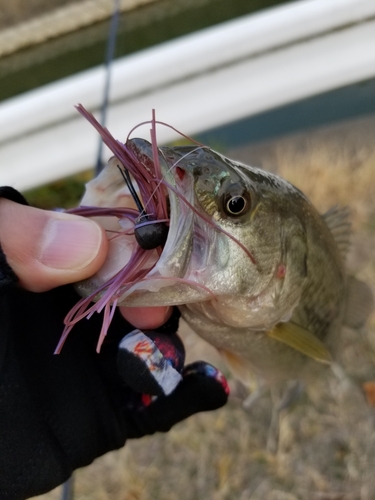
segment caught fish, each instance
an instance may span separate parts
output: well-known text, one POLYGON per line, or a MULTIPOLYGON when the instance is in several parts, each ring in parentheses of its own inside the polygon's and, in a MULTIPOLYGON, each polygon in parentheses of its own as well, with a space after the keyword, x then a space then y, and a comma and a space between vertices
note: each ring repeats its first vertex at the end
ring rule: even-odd
POLYGON ((67 318, 65 331, 59 349, 76 321, 100 309, 106 309, 101 342, 115 306, 139 307, 176 305, 191 328, 220 351, 235 374, 244 381, 255 374, 270 381, 303 378, 311 366, 331 363, 342 324, 361 327, 372 308, 372 295, 366 285, 346 274, 345 260, 349 245, 350 226, 348 209, 334 208, 321 216, 302 192, 285 180, 273 174, 229 159, 205 146, 157 147, 155 137, 149 142, 143 139, 130 139, 124 144, 114 140, 88 113, 80 110, 94 124, 115 155, 97 179, 90 182, 82 203, 96 208, 82 207, 73 212, 95 217, 108 232, 110 243, 109 258, 97 275, 76 285, 83 300, 67 318), (151 249, 141 248, 134 235, 146 213, 148 225, 166 224, 165 236, 151 249), (118 169, 131 171, 139 190, 144 210, 121 209, 129 203, 129 193, 118 169), (140 179, 140 172, 149 173, 140 179))

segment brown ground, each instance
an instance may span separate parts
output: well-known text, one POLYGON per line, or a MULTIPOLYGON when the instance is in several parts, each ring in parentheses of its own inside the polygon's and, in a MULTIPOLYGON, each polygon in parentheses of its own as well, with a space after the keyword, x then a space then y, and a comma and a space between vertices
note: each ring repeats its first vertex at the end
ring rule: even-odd
MULTIPOLYGON (((232 396, 227 407, 210 414, 198 415, 177 426, 167 435, 158 435, 127 443, 126 449, 104 456, 89 467, 76 473, 76 500, 358 500, 375 500, 375 408, 366 401, 363 389, 364 382, 375 382, 375 314, 362 332, 343 330, 340 361, 348 376, 341 378, 329 372, 309 387, 298 403, 284 412, 280 419, 280 440, 277 454, 265 451, 271 412, 271 399, 265 395, 249 413, 241 407, 245 391, 231 378, 232 396)), ((270 169, 277 165, 277 171, 304 191, 322 212, 333 204, 349 204, 353 210, 353 223, 355 234, 349 262, 352 268, 375 289, 375 148, 375 118, 370 118, 294 136, 237 151, 237 157, 270 169)), ((183 335, 190 359, 203 358, 220 366, 228 373, 213 349, 185 328, 183 335)), ((58 499, 60 494, 58 489, 38 500, 58 499)))

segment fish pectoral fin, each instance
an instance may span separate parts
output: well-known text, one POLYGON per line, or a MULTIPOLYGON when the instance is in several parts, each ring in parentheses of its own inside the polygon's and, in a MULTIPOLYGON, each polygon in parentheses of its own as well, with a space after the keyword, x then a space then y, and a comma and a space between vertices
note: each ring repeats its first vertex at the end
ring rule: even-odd
POLYGON ((222 357, 235 377, 245 384, 247 386, 253 388, 254 384, 254 375, 252 372, 248 362, 244 359, 238 355, 230 351, 222 349, 217 349, 222 357))
POLYGON ((313 334, 301 326, 290 322, 276 324, 274 328, 266 333, 272 338, 283 343, 309 357, 319 362, 326 363, 330 363, 332 359, 330 353, 325 345, 313 334))
POLYGON ((365 324, 368 317, 374 309, 374 299, 372 291, 368 285, 352 276, 348 276, 348 280, 347 287, 346 306, 343 320, 344 324, 352 328, 361 328, 365 324))

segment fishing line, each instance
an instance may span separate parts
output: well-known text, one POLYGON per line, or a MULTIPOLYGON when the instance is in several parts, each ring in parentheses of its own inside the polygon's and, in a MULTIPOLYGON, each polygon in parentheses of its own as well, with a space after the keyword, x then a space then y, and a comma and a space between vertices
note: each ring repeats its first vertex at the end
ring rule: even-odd
POLYGON ((131 134, 138 128, 144 125, 149 124, 155 123, 156 124, 162 125, 169 128, 186 139, 198 145, 198 146, 205 147, 205 145, 188 136, 173 126, 165 122, 157 120, 148 120, 138 124, 131 129, 127 136, 127 142, 129 139, 131 134))
MULTIPOLYGON (((111 82, 112 68, 112 63, 114 58, 120 11, 120 7, 119 0, 114 0, 114 9, 110 23, 109 34, 105 58, 106 76, 103 95, 103 100, 101 110, 101 119, 100 121, 103 127, 105 126, 109 101, 109 94, 111 82)), ((103 144, 101 140, 100 140, 98 148, 97 160, 96 164, 95 173, 96 177, 100 173, 103 168, 102 156, 103 144)))

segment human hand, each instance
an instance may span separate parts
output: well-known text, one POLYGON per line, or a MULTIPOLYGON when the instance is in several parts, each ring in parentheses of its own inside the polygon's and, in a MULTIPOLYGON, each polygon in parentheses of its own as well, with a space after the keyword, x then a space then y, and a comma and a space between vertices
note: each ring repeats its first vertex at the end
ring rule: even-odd
MULTIPOLYGON (((0 198, 0 241, 8 263, 18 278, 21 286, 30 291, 41 292, 63 285, 76 282, 92 276, 103 264, 107 254, 108 242, 104 230, 96 223, 89 219, 65 213, 41 210, 18 203, 5 198, 0 198)), ((120 311, 127 320, 136 327, 142 329, 148 329, 157 328, 167 321, 172 312, 172 307, 132 308, 121 307, 120 311)), ((6 196, 4 189, 12 196, 19 197, 18 202, 24 201, 20 195, 8 188, 2 188, 3 192, 0 196, 6 196)))
MULTIPOLYGON (((141 363, 132 371, 132 379, 120 369, 131 361, 132 354, 123 350, 120 356, 118 347, 121 340, 134 329, 120 314, 116 313, 100 354, 95 353, 97 334, 100 330, 101 316, 96 314, 90 320, 78 322, 59 356, 52 355, 60 336, 64 317, 78 299, 73 287, 61 284, 85 278, 97 269, 105 258, 106 240, 96 228, 76 232, 76 238, 86 235, 83 251, 78 254, 86 256, 77 265, 69 268, 67 259, 75 256, 76 243, 68 241, 64 252, 63 243, 44 260, 41 242, 56 216, 59 223, 68 221, 62 215, 15 205, 7 200, 0 200, 0 241, 11 267, 0 261, 0 314, 2 327, 0 334, 0 468, 0 490, 7 500, 18 500, 46 492, 67 479, 74 469, 91 463, 94 459, 110 450, 123 446, 126 439, 139 437, 159 431, 167 431, 176 423, 195 413, 219 408, 228 400, 225 380, 217 370, 206 363, 199 362, 182 369, 182 380, 171 394, 145 398, 134 386, 145 387, 148 374, 141 363), (13 286, 11 282, 16 274, 22 287, 13 286)), ((177 336, 178 314, 176 312, 164 326, 154 332, 154 338, 161 333, 168 335, 177 353, 182 350, 177 336)), ((22 197, 11 190, 12 200, 22 203, 22 197)), ((0 187, 0 196, 8 195, 0 187)))

